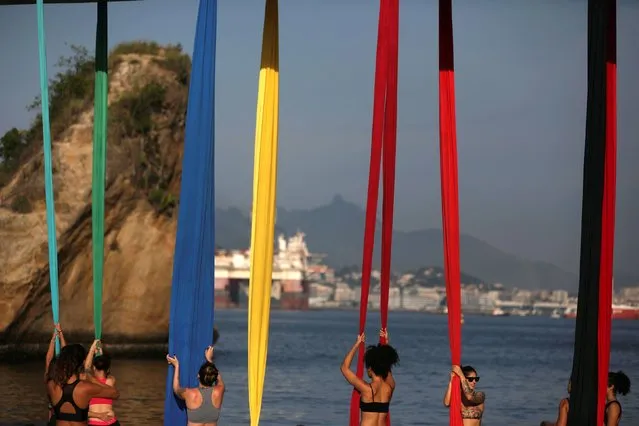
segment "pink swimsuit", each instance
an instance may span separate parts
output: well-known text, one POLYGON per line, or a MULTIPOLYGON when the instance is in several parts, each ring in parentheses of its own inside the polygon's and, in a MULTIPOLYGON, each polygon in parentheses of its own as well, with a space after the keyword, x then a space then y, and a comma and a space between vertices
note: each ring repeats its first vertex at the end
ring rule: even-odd
MULTIPOLYGON (((108 421, 104 421, 97 419, 93 418, 89 418, 88 425, 94 425, 98 426, 111 425, 115 423, 117 420, 115 417, 108 421)), ((107 398, 92 398, 89 403, 89 410, 92 405, 103 404, 112 405, 114 400, 107 398)), ((106 384, 107 378, 95 378, 101 383, 106 384)))

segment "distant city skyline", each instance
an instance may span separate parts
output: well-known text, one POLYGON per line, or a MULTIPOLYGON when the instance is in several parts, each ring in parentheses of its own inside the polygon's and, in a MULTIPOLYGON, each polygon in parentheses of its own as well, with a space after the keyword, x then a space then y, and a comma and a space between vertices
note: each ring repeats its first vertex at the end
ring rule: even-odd
MULTIPOLYGON (((519 256, 551 262, 571 272, 578 272, 586 92, 586 0, 538 3, 521 0, 458 1, 454 3, 461 221, 462 231, 519 256)), ((363 207, 366 195, 378 2, 348 0, 280 2, 281 69, 280 155, 278 185, 278 205, 287 208, 309 208, 329 202, 336 193, 363 207)), ((396 214, 395 227, 401 230, 441 228, 438 152, 437 85, 437 2, 403 1, 400 13, 400 51, 396 214)), ((216 126, 217 206, 250 207, 256 91, 264 1, 244 0, 240 2, 219 2, 216 126)), ((639 162, 639 84, 634 76, 639 75, 639 3, 620 0, 618 17, 619 97, 619 143, 616 266, 620 271, 639 276, 639 266, 635 260, 639 247, 639 173, 636 166, 639 162)), ((34 5, 2 7, 0 18, 0 52, 5 59, 0 77, 0 135, 13 127, 27 128, 33 116, 25 108, 38 93, 37 42, 34 5)), ((110 46, 136 39, 182 44, 187 52, 192 53, 198 0, 111 3, 110 7, 110 46)), ((45 6, 49 73, 52 78, 57 57, 70 54, 69 44, 93 46, 95 34, 95 4, 45 6)))

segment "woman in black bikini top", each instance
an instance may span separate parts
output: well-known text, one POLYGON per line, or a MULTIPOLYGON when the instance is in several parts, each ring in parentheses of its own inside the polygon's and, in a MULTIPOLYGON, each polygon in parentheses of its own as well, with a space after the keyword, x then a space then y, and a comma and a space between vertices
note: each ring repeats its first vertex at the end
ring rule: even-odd
MULTIPOLYGON (((604 416, 604 426, 619 426, 622 413, 622 408, 620 403, 617 399, 617 394, 625 395, 630 392, 630 380, 626 374, 621 371, 615 372, 609 372, 608 377, 608 383, 604 416)), ((558 419, 554 422, 543 421, 540 426, 566 426, 568 420, 569 404, 570 398, 565 398, 560 401, 558 419)), ((571 394, 571 380, 568 383, 568 393, 571 394)))
POLYGON ((631 382, 627 375, 621 371, 616 372, 609 372, 608 377, 608 382, 604 420, 604 426, 618 426, 622 415, 622 408, 620 403, 617 399, 617 394, 627 395, 630 391, 631 382))
MULTIPOLYGON (((345 357, 341 367, 341 372, 349 383, 357 389, 360 394, 361 426, 380 426, 386 424, 386 419, 395 385, 391 370, 399 361, 398 355, 393 346, 380 344, 368 347, 365 353, 364 358, 367 374, 371 380, 370 384, 359 378, 351 371, 350 367, 355 354, 360 346, 365 340, 364 334, 358 336, 357 340, 345 357)), ((387 332, 383 329, 379 336, 387 339, 387 332)))

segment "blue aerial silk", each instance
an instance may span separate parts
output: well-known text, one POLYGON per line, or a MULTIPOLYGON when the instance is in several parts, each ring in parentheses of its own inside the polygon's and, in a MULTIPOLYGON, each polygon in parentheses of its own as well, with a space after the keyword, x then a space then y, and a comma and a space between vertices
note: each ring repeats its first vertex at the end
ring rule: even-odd
MULTIPOLYGON (((43 133, 44 166, 45 182, 45 197, 48 238, 49 271, 50 279, 51 303, 54 324, 59 323, 59 298, 57 249, 54 194, 53 189, 52 154, 49 109, 46 45, 44 22, 44 9, 43 0, 37 0, 36 4, 38 39, 38 49, 41 103, 41 114, 43 133)), ((60 354, 60 342, 56 336, 55 347, 55 353, 60 354)))
MULTIPOLYGON (((207 346, 212 344, 214 311, 214 99, 217 10, 217 0, 200 0, 195 38, 187 112, 181 187, 173 271, 169 333, 169 353, 177 355, 180 365, 181 387, 197 387, 197 372, 204 359, 204 352, 207 346)), ((164 426, 182 426, 186 424, 186 413, 183 402, 174 396, 172 388, 173 368, 169 366, 166 385, 164 426)))

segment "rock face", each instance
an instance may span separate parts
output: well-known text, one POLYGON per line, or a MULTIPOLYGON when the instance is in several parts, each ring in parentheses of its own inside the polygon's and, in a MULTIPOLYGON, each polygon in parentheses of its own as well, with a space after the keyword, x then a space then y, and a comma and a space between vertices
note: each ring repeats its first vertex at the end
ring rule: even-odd
MULTIPOLYGON (((109 126, 106 194, 103 332, 105 339, 117 338, 120 343, 165 341, 168 331, 173 250, 175 238, 187 91, 189 59, 176 47, 163 48, 149 43, 135 43, 116 48, 110 59, 109 126)), ((31 153, 21 160, 11 179, 0 188, 0 341, 8 344, 35 341, 50 333, 52 325, 41 141, 38 137, 31 153), (17 200, 28 204, 28 208, 16 212, 17 200)), ((75 114, 54 114, 55 92, 52 96, 52 129, 58 116, 69 120, 64 129, 53 136, 54 185, 59 267, 60 316, 62 327, 71 335, 92 335, 93 328, 91 197, 93 110, 91 96, 76 100, 84 106, 75 114)), ((83 64, 90 69, 93 63, 83 64)))

